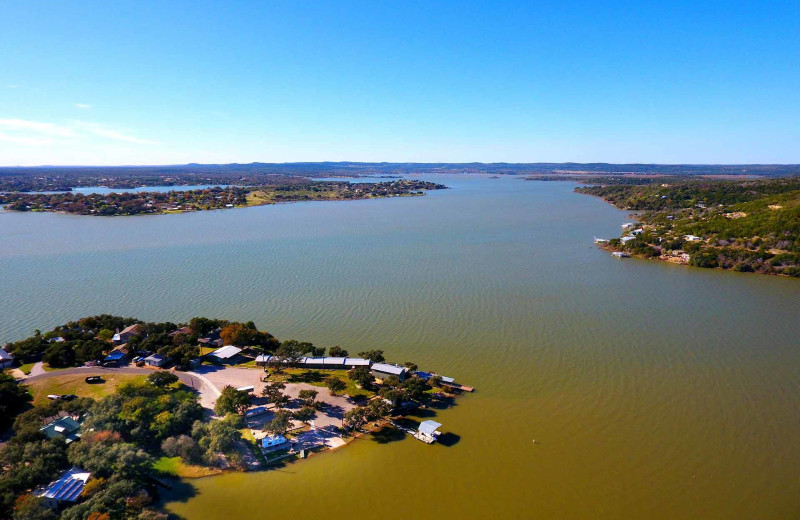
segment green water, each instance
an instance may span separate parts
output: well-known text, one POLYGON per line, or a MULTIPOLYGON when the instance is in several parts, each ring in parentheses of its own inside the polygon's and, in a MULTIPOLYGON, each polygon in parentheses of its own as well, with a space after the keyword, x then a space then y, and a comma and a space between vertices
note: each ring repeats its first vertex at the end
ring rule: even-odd
POLYGON ((502 178, 435 176, 454 188, 417 198, 297 204, 192 214, 109 219, 40 214, 0 214, 0 341, 15 339, 76 317, 103 312, 138 316, 143 319, 183 321, 197 314, 250 320, 284 339, 294 337, 326 346, 338 344, 352 351, 382 347, 394 361, 411 361, 478 388, 436 419, 461 439, 453 446, 425 445, 412 439, 385 443, 369 440, 274 471, 193 480, 168 498, 167 508, 191 520, 252 517, 347 518, 368 514, 385 518, 720 518, 797 518, 800 513, 800 323, 800 283, 796 280, 689 268, 639 260, 617 260, 591 246, 592 236, 617 236, 626 216, 600 200, 572 193, 573 184, 502 178))

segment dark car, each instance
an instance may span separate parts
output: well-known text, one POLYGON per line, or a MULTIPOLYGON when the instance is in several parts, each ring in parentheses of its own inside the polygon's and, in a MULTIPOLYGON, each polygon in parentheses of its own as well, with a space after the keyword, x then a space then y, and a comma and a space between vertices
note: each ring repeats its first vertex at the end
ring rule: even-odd
POLYGON ((89 376, 85 378, 85 382, 90 384, 103 383, 104 379, 100 376, 89 376))
POLYGON ((60 399, 63 400, 70 401, 78 398, 78 396, 74 394, 64 394, 60 396, 60 399))

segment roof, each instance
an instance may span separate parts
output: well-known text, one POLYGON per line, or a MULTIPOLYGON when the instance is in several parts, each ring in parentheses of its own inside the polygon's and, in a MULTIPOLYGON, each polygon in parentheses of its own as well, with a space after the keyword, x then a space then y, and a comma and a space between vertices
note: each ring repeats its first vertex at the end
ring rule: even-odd
POLYGON ((69 416, 65 416, 48 423, 39 429, 40 431, 50 439, 61 437, 67 439, 68 443, 80 438, 80 423, 76 421, 69 416))
POLYGON ((35 494, 40 497, 73 502, 77 500, 81 495, 85 485, 91 474, 76 466, 74 466, 63 474, 59 479, 53 482, 44 489, 35 494))
POLYGON ((112 350, 105 358, 105 360, 119 360, 124 358, 126 354, 123 352, 119 350, 112 350))
POLYGON ((367 359, 357 358, 349 358, 348 356, 345 360, 344 364, 350 366, 370 366, 371 361, 367 359))
POLYGON ((145 361, 153 361, 160 362, 166 360, 166 358, 158 354, 153 354, 145 358, 145 361))
POLYGON ((323 363, 326 365, 343 365, 345 361, 345 357, 325 357, 327 358, 323 358, 323 363))
POLYGON ((271 435, 262 439, 262 443, 261 444, 263 448, 272 448, 281 445, 289 441, 282 435, 271 435))
POLYGON ((190 334, 191 330, 188 326, 184 326, 184 327, 179 328, 169 333, 169 336, 173 336, 181 334, 190 334))
POLYGON ((257 356, 255 360, 257 364, 258 363, 267 363, 271 360, 273 356, 269 355, 264 355, 262 354, 257 356))
POLYGON ((442 424, 432 420, 427 420, 420 423, 418 430, 419 432, 429 436, 433 436, 437 429, 442 426, 442 424))
POLYGON ((239 354, 243 349, 233 346, 225 346, 210 353, 209 355, 215 357, 219 359, 228 359, 233 357, 239 354))
POLYGON ((372 365, 372 370, 380 372, 387 373, 395 375, 399 375, 404 373, 408 370, 404 367, 401 367, 394 365, 383 363, 376 363, 372 365))
POLYGON ((9 353, 3 349, 0 349, 0 361, 4 361, 13 360, 13 355, 9 353))
POLYGON ((141 325, 137 323, 129 326, 120 331, 120 334, 132 333, 136 333, 141 325))

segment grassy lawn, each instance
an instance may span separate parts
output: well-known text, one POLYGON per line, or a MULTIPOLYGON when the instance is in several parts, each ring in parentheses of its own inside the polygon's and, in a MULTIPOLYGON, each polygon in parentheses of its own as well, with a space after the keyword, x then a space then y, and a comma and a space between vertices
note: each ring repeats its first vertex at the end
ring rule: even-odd
POLYGON ((54 377, 32 382, 26 384, 34 397, 33 403, 35 406, 44 404, 49 401, 46 396, 50 394, 73 394, 83 397, 101 398, 114 392, 117 387, 122 383, 134 380, 143 380, 146 375, 120 374, 104 374, 105 383, 97 384, 86 384, 85 380, 86 374, 74 374, 54 377))
POLYGON ((184 478, 196 478, 219 474, 223 471, 218 469, 186 464, 182 461, 180 457, 162 457, 153 464, 153 468, 158 471, 171 475, 184 478))
POLYGON ((32 362, 30 363, 26 363, 19 366, 18 369, 22 371, 23 373, 28 374, 31 370, 33 366, 36 363, 32 362))
POLYGON ((372 397, 374 393, 357 387, 354 381, 350 380, 345 370, 327 370, 296 368, 285 368, 280 374, 271 373, 269 377, 270 381, 283 381, 289 383, 306 383, 314 386, 325 387, 324 379, 331 375, 335 375, 345 382, 347 385, 343 393, 352 397, 372 397))

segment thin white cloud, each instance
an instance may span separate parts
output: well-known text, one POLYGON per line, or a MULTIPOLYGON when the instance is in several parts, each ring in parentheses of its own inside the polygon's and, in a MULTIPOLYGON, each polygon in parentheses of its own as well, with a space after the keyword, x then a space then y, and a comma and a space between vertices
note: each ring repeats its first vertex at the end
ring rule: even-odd
POLYGON ((92 105, 90 104, 81 103, 77 103, 76 102, 75 107, 82 109, 88 109, 92 108, 92 105))
POLYGON ((74 122, 78 127, 98 136, 115 140, 140 144, 154 144, 154 141, 139 138, 125 134, 119 131, 98 123, 79 121, 74 122))
POLYGON ((58 143, 74 143, 79 142, 90 143, 94 140, 97 145, 97 139, 118 141, 139 144, 156 144, 153 141, 136 137, 111 127, 99 123, 80 121, 73 121, 68 125, 58 125, 51 123, 18 119, 0 119, 0 141, 24 145, 50 145, 58 143))
POLYGON ((0 131, 11 132, 59 137, 72 137, 76 134, 72 129, 50 123, 31 121, 19 119, 0 119, 0 131))

